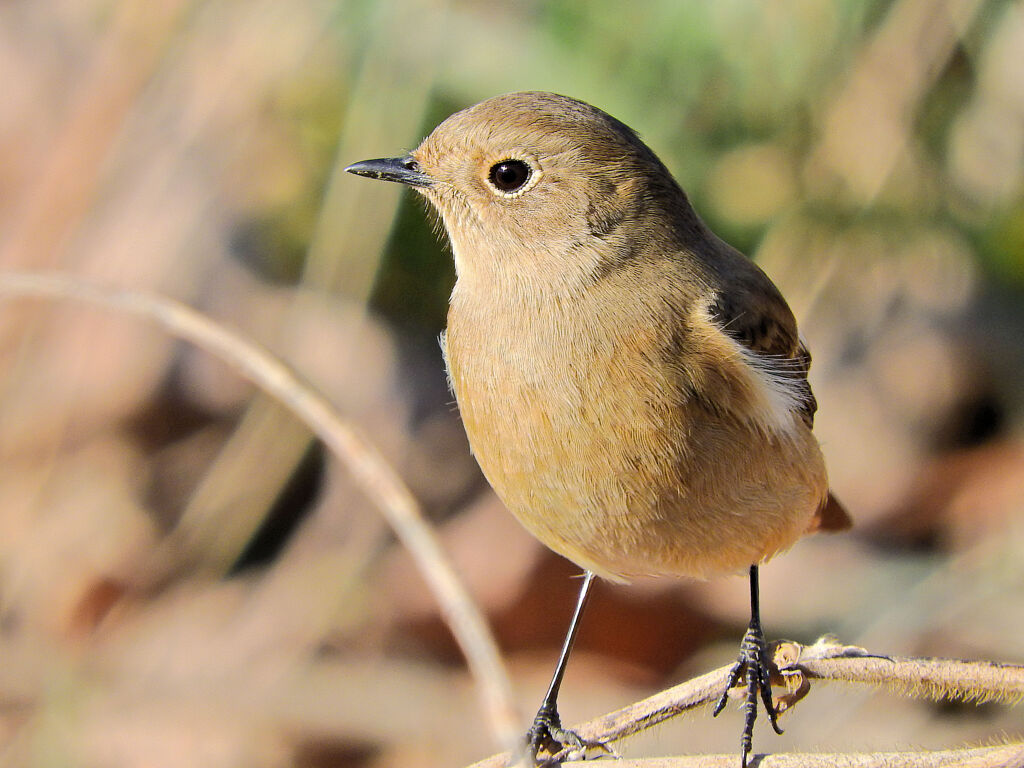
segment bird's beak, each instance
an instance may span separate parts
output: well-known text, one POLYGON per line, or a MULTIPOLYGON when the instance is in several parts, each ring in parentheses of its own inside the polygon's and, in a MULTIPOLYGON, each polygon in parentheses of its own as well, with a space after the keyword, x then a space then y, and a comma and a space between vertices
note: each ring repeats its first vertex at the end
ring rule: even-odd
POLYGON ((410 155, 406 157, 374 159, 358 162, 346 167, 345 171, 361 176, 382 180, 402 183, 414 187, 427 188, 433 185, 433 179, 421 171, 418 163, 410 155))

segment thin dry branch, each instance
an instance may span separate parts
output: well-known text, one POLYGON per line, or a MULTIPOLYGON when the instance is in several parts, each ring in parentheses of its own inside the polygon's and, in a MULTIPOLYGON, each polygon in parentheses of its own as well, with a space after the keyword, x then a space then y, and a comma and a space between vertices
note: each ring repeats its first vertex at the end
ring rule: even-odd
POLYGON ((72 276, 23 272, 0 272, 0 295, 9 298, 44 298, 73 299, 147 318, 175 336, 187 340, 219 358, 289 408, 342 461, 365 494, 379 508, 411 555, 439 604, 444 617, 465 656, 476 681, 491 728, 501 744, 513 745, 518 737, 519 719, 512 701, 510 682, 494 639, 482 615, 458 577, 413 496, 389 463, 355 427, 343 419, 332 405, 285 364, 265 350, 187 306, 166 297, 105 287, 72 276))
POLYGON ((845 646, 824 639, 810 647, 787 641, 775 645, 774 660, 791 693, 781 698, 779 711, 784 711, 805 695, 811 678, 879 686, 908 697, 981 703, 992 701, 1015 706, 1024 701, 1024 665, 924 657, 893 657, 872 655, 860 648, 845 646))
MULTIPOLYGON (((1024 744, 1016 743, 979 748, 918 752, 838 753, 810 753, 754 754, 749 759, 749 765, 753 768, 853 768, 987 768, 1002 768, 1024 766, 1024 744)), ((736 768, 737 754, 733 754, 688 756, 615 761, 614 768, 736 768)), ((565 762, 562 766, 583 766, 580 762, 565 762)))
MULTIPOLYGON (((949 698, 966 701, 995 701, 1015 705, 1024 700, 1024 665, 928 658, 903 658, 871 655, 862 648, 842 645, 826 637, 809 647, 785 640, 773 644, 773 659, 779 673, 776 681, 786 686, 789 692, 778 699, 779 712, 789 710, 808 693, 811 679, 816 679, 882 686, 903 695, 936 699, 949 698)), ((572 728, 586 741, 610 744, 647 729, 689 710, 716 701, 727 682, 731 667, 725 666, 620 709, 572 728)), ((511 753, 492 756, 475 764, 470 768, 500 768, 509 764, 513 758, 511 753)), ((939 753, 915 753, 921 756, 918 762, 899 763, 867 762, 863 765, 903 765, 924 766, 950 763, 929 763, 925 757, 939 753)), ((830 763, 778 763, 782 765, 835 765, 837 756, 833 755, 830 763)), ((865 759, 876 759, 876 755, 864 755, 865 759)))

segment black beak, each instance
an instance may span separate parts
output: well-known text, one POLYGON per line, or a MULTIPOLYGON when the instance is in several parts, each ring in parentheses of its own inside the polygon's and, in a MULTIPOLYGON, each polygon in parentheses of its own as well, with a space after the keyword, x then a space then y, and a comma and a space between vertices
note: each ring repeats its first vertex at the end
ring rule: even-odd
POLYGON ((345 171, 361 176, 382 180, 402 183, 410 186, 425 188, 432 186, 433 179, 421 171, 418 163, 410 156, 395 158, 387 158, 367 160, 355 163, 347 167, 345 171))

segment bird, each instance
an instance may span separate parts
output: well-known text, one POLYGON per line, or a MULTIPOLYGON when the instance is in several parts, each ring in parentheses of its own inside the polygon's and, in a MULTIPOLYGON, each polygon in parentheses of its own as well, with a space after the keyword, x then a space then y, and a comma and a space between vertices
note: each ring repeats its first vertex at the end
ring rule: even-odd
POLYGON ((809 532, 849 528, 851 518, 830 491, 823 456, 812 430, 817 404, 807 379, 811 356, 783 295, 755 263, 711 232, 665 165, 631 128, 595 106, 566 96, 532 90, 496 96, 449 116, 406 155, 357 162, 344 169, 355 175, 405 184, 424 196, 444 224, 456 271, 442 344, 447 374, 474 455, 497 496, 531 534, 584 571, 580 593, 551 683, 524 742, 530 758, 593 746, 562 725, 556 698, 594 578, 620 582, 651 575, 702 579, 747 572, 751 595, 751 618, 727 685, 713 712, 718 715, 736 684, 746 686, 740 764, 746 767, 760 697, 772 727, 781 734, 771 694, 770 663, 759 608, 759 566, 809 532))

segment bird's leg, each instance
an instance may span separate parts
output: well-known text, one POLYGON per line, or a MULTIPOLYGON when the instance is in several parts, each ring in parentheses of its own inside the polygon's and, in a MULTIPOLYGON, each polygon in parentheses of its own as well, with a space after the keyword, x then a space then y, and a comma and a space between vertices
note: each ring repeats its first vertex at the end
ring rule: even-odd
POLYGON ((779 734, 783 732, 776 722, 776 713, 772 698, 769 661, 766 641, 760 623, 758 573, 758 567, 754 564, 750 569, 751 621, 741 642, 739 656, 731 670, 728 685, 713 709, 713 715, 717 716, 725 706, 729 690, 736 685, 745 672, 746 698, 743 706, 745 721, 741 739, 741 767, 746 768, 748 755, 752 749, 752 737, 754 724, 757 716, 757 700, 759 695, 764 704, 769 720, 775 732, 779 734))
POLYGON ((557 708, 557 698, 568 660, 578 629, 581 617, 589 596, 589 592, 595 575, 587 570, 584 575, 583 581, 576 605, 551 682, 526 738, 526 747, 530 757, 535 761, 539 751, 543 750, 554 756, 566 747, 584 749, 588 747, 604 747, 599 744, 593 744, 584 740, 576 733, 562 727, 557 708))

